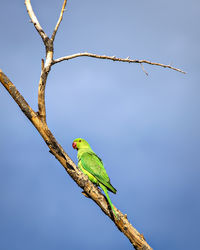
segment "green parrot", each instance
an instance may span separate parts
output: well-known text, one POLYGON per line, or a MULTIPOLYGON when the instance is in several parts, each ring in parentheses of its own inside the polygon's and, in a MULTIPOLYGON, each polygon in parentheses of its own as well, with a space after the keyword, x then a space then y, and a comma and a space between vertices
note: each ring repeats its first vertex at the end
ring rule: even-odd
POLYGON ((89 180, 93 183, 101 187, 105 194, 112 210, 116 218, 118 218, 118 217, 115 211, 112 203, 108 194, 108 190, 116 194, 117 190, 111 185, 110 180, 107 173, 105 169, 102 161, 94 152, 87 141, 81 138, 78 138, 73 141, 72 146, 73 148, 78 150, 77 159, 78 157, 78 166, 81 171, 88 176, 89 180))

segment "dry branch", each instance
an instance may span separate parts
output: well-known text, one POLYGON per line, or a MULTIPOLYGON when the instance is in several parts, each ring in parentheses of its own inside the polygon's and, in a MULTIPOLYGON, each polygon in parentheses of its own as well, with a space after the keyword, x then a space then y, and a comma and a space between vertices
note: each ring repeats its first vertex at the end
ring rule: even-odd
POLYGON ((0 81, 18 105, 23 112, 33 124, 43 138, 50 150, 50 151, 62 165, 68 173, 73 179, 85 192, 102 210, 115 224, 118 228, 130 241, 135 248, 139 250, 148 250, 152 249, 147 243, 144 239, 143 235, 138 232, 131 224, 128 220, 126 213, 125 215, 119 210, 115 208, 118 214, 119 220, 115 220, 105 197, 100 191, 98 187, 94 186, 89 180, 88 177, 81 172, 65 152, 61 146, 56 140, 46 124, 42 121, 40 116, 35 112, 32 109, 19 92, 15 86, 0 69, 0 81))
MULTIPOLYGON (((46 122, 46 114, 45 97, 45 89, 48 75, 51 69, 52 62, 53 58, 53 50, 52 48, 51 50, 51 46, 46 48, 46 54, 45 63, 42 58, 41 73, 39 82, 38 93, 38 113, 41 118, 43 122, 46 122)), ((53 49, 53 44, 52 43, 52 47, 53 49)))
MULTIPOLYGON (((32 8, 30 0, 25 0, 25 4, 27 9, 27 11, 34 25, 34 26, 40 35, 43 41, 45 46, 46 52, 45 63, 43 60, 42 63, 41 73, 40 77, 38 91, 38 113, 41 118, 42 121, 46 123, 46 115, 45 96, 45 91, 46 83, 49 72, 50 72, 53 59, 53 40, 49 39, 49 38, 43 30, 32 8)), ((55 39, 56 32, 62 19, 63 12, 63 8, 62 8, 60 17, 53 34, 52 37, 54 36, 55 39)), ((63 6, 64 8, 66 4, 66 0, 65 0, 63 6)))
POLYGON ((34 25, 36 29, 41 37, 44 43, 45 43, 46 39, 47 39, 47 35, 46 34, 42 28, 36 16, 33 11, 30 0, 25 0, 25 4, 27 9, 27 11, 31 19, 31 21, 34 25))
POLYGON ((45 60, 42 59, 40 81, 39 79, 38 98, 38 112, 35 112, 29 105, 13 84, 4 73, 0 69, 0 81, 18 105, 22 111, 36 128, 49 148, 51 152, 62 165, 75 182, 83 189, 87 196, 91 198, 102 210, 115 224, 118 228, 130 241, 133 246, 137 249, 149 250, 151 248, 145 240, 143 235, 138 232, 131 224, 128 220, 126 214, 124 214, 115 208, 118 214, 119 220, 116 220, 111 211, 105 196, 100 192, 99 188, 95 186, 89 181, 87 176, 82 173, 73 162, 57 141, 49 129, 46 122, 45 92, 45 89, 48 75, 51 69, 51 66, 62 61, 84 56, 115 61, 133 63, 139 63, 142 67, 143 71, 146 73, 143 67, 142 63, 164 67, 183 73, 185 72, 172 66, 153 62, 145 60, 133 60, 129 58, 119 58, 103 55, 98 55, 90 53, 79 53, 63 57, 53 60, 53 56, 54 50, 53 43, 58 29, 62 20, 67 0, 64 0, 59 18, 51 37, 51 38, 48 37, 42 28, 32 8, 30 0, 25 0, 27 11, 34 26, 41 37, 44 43, 46 51, 45 60))
POLYGON ((186 72, 178 68, 172 67, 171 65, 167 65, 159 63, 153 62, 146 60, 130 59, 129 57, 125 58, 118 58, 115 56, 113 56, 99 55, 86 52, 82 52, 84 53, 77 53, 72 55, 61 57, 57 59, 53 60, 52 64, 55 64, 61 62, 65 60, 69 60, 75 58, 84 56, 89 57, 91 57, 99 59, 104 59, 121 62, 134 63, 138 63, 142 65, 143 63, 153 65, 162 67, 171 69, 185 74, 186 72))
POLYGON ((55 37, 56 34, 60 24, 62 20, 65 9, 65 8, 67 1, 68 0, 64 0, 64 1, 61 11, 60 16, 57 23, 52 35, 51 40, 54 41, 55 37))
POLYGON ((41 69, 41 73, 39 82, 38 95, 38 112, 33 111, 32 109, 19 92, 14 85, 0 69, 0 81, 18 105, 23 112, 28 118, 32 123, 38 131, 46 143, 50 150, 50 151, 62 165, 68 173, 73 179, 85 192, 102 210, 115 224, 124 234, 130 241, 135 248, 136 249, 151 249, 151 248, 144 239, 143 235, 138 232, 130 223, 127 219, 127 215, 123 215, 118 209, 116 209, 119 219, 120 220, 115 220, 105 197, 96 186, 95 186, 89 181, 87 176, 82 173, 76 166, 70 158, 65 152, 59 143, 58 143, 49 129, 46 122, 45 94, 45 90, 47 78, 53 64, 53 42, 55 38, 56 33, 61 22, 64 10, 67 1, 65 0, 64 1, 60 16, 57 24, 50 40, 41 27, 36 17, 32 8, 30 0, 25 0, 26 7, 29 15, 36 29, 42 38, 46 49, 46 53, 45 62, 42 58, 41 69))

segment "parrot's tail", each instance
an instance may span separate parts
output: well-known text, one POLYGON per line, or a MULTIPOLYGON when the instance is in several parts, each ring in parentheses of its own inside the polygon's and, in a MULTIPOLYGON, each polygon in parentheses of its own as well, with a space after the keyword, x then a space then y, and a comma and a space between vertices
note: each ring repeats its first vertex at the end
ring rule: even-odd
POLYGON ((117 218, 115 219, 119 219, 119 217, 117 215, 112 203, 108 194, 108 190, 107 189, 103 184, 99 183, 99 184, 101 188, 104 192, 108 201, 111 208, 115 217, 117 218))

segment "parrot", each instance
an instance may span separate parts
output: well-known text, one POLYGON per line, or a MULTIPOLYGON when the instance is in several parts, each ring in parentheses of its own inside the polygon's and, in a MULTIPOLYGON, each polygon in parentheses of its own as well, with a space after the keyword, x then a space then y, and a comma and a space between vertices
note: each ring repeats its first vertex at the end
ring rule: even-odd
POLYGON ((98 186, 102 187, 101 188, 104 192, 106 196, 108 202, 112 210, 112 211, 116 218, 118 218, 118 217, 108 194, 108 190, 115 194, 116 194, 117 190, 111 185, 110 180, 107 173, 105 169, 102 161, 94 152, 87 141, 81 138, 78 138, 73 141, 72 146, 72 147, 78 151, 77 155, 78 161, 78 167, 83 173, 87 175, 90 181, 98 186))

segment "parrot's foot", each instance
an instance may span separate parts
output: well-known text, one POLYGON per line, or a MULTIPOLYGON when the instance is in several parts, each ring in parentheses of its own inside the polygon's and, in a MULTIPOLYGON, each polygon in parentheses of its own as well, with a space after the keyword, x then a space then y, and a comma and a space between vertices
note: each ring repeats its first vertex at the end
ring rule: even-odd
POLYGON ((85 197, 90 198, 85 191, 82 191, 82 193, 85 197))

